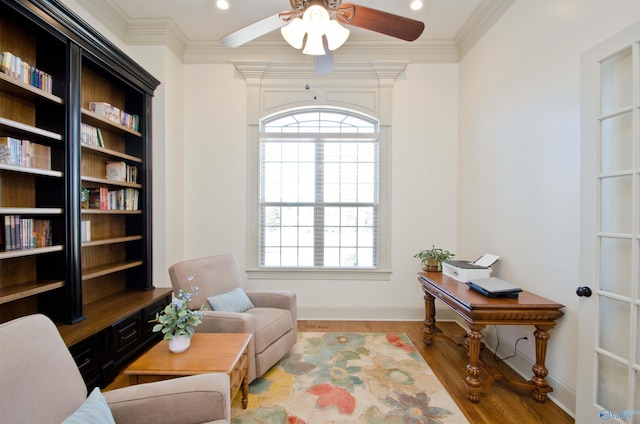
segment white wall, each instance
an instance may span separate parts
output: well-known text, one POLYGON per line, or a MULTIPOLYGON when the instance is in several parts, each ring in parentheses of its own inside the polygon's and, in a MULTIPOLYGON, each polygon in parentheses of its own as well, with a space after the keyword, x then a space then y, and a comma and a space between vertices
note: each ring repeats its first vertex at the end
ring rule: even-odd
MULTIPOLYGON (((403 318, 422 319, 424 315, 422 295, 416 279, 419 263, 411 257, 418 251, 434 243, 454 250, 456 237, 457 65, 412 65, 397 78, 393 99, 393 127, 391 141, 391 238, 392 272, 390 281, 290 281, 250 280, 248 288, 287 289, 296 291, 301 317, 348 319, 403 318)), ((247 249, 247 192, 248 158, 246 86, 244 81, 231 65, 185 65, 185 257, 190 258, 227 252, 234 253, 244 269, 247 249)))
POLYGON ((153 164, 152 171, 153 201, 152 213, 153 223, 153 282, 156 287, 171 287, 167 269, 170 265, 183 259, 184 251, 184 210, 181 206, 184 202, 184 125, 183 62, 166 46, 130 46, 129 53, 137 62, 161 82, 154 94, 152 109, 153 117, 152 140, 152 147, 153 164))
MULTIPOLYGON (((494 275, 514 282, 526 289, 565 305, 565 315, 551 333, 547 362, 552 379, 556 379, 556 395, 567 396, 559 401, 570 408, 575 404, 570 397, 576 386, 576 340, 578 332, 578 300, 574 290, 579 284, 580 158, 580 105, 579 92, 580 76, 579 59, 582 52, 640 19, 640 1, 584 1, 566 0, 546 1, 518 0, 460 63, 458 244, 461 255, 471 258, 485 252, 497 253, 502 259, 494 275), (569 390, 558 390, 559 385, 569 390)), ((517 337, 525 335, 523 328, 500 328, 500 335, 512 344, 517 337)), ((522 343, 518 347, 530 358, 536 357, 532 347, 522 343)))

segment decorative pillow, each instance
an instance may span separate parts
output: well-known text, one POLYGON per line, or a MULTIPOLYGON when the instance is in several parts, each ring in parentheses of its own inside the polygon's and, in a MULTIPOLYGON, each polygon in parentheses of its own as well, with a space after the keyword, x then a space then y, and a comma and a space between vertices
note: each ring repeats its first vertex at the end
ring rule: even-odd
POLYGON ((115 424, 111 411, 104 397, 101 393, 98 387, 96 387, 81 406, 70 416, 65 419, 61 424, 115 424))
POLYGON ((208 297, 209 302, 214 311, 238 312, 242 312, 255 307, 242 288, 239 287, 231 291, 217 296, 208 297))

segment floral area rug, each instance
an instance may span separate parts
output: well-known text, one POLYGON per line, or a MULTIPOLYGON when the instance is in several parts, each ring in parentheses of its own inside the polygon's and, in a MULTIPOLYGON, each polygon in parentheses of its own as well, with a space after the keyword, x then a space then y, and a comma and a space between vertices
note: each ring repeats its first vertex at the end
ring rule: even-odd
POLYGON ((379 424, 414 423, 469 423, 406 335, 390 333, 320 333, 306 332, 298 334, 298 340, 291 352, 261 378, 250 383, 248 409, 241 409, 241 395, 236 396, 232 404, 232 424, 339 424, 356 423, 379 424))

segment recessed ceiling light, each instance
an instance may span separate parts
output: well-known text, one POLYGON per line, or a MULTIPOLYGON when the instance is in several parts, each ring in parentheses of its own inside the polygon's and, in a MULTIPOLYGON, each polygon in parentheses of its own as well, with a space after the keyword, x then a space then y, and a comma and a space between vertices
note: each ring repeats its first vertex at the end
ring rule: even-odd
POLYGON ((412 10, 418 10, 422 8, 423 6, 423 4, 421 0, 413 0, 410 6, 412 10))
POLYGON ((225 10, 229 9, 229 4, 227 0, 217 0, 216 4, 219 9, 225 10))

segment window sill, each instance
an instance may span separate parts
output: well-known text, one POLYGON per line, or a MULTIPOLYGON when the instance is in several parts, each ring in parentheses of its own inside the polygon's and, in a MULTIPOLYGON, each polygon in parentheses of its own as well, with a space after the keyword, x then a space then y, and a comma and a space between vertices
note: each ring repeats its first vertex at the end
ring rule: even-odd
POLYGON ((303 280, 363 280, 386 281, 390 280, 391 271, 387 270, 369 269, 308 269, 286 268, 260 268, 256 269, 246 269, 248 279, 263 279, 286 280, 290 279, 303 280))

